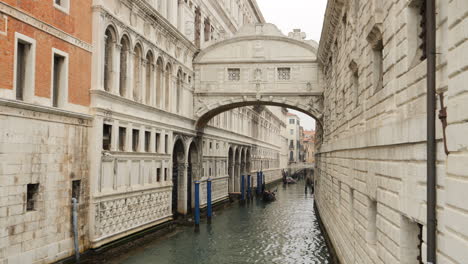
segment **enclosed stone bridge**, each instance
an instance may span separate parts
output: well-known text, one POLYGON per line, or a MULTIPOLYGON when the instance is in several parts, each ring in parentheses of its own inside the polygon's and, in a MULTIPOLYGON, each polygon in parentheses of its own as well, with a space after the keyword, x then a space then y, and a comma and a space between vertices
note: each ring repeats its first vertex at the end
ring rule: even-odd
POLYGON ((195 91, 194 106, 197 129, 203 128, 211 118, 222 112, 235 108, 252 105, 268 105, 286 107, 303 112, 313 117, 320 122, 322 115, 322 101, 323 89, 320 84, 321 78, 317 60, 317 43, 284 36, 273 24, 258 24, 245 26, 232 38, 211 45, 198 54, 194 61, 195 77, 195 91))

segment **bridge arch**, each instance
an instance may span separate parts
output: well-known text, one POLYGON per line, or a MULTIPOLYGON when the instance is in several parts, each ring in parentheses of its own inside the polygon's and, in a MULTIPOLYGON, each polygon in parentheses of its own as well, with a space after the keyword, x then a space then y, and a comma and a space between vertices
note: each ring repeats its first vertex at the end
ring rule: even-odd
POLYGON ((323 91, 321 84, 321 75, 317 58, 317 42, 291 38, 284 35, 272 24, 255 24, 245 26, 232 38, 213 44, 198 54, 194 61, 194 67, 196 75, 194 97, 194 111, 197 129, 202 129, 210 119, 220 113, 239 107, 255 105, 268 105, 284 107, 294 109, 309 115, 321 123, 323 105, 322 101, 323 91))

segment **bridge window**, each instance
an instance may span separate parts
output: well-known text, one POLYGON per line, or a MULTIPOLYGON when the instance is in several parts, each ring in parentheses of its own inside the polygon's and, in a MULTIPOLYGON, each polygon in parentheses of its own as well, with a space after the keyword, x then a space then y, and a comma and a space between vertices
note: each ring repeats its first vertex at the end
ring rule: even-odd
POLYGON ((289 123, 291 124, 295 124, 295 120, 293 119, 289 119, 289 123))
POLYGON ((290 80, 291 78, 291 68, 287 67, 288 68, 284 67, 282 68, 278 68, 278 80, 290 80))
POLYGON ((240 81, 240 69, 238 68, 229 68, 228 71, 228 80, 231 81, 240 81))

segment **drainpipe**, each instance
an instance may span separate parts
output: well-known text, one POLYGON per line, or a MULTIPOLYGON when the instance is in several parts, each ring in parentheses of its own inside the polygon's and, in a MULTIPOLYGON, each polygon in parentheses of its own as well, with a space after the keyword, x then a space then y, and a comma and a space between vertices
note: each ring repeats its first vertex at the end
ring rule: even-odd
POLYGON ((436 108, 436 23, 435 0, 426 0, 426 34, 427 68, 427 264, 436 264, 436 234, 437 230, 436 209, 436 196, 437 192, 436 179, 436 145, 435 128, 436 116, 435 112, 436 108))
POLYGON ((73 225, 74 241, 75 255, 75 259, 76 263, 79 263, 80 257, 79 247, 78 232, 78 202, 76 198, 72 198, 72 221, 73 225))

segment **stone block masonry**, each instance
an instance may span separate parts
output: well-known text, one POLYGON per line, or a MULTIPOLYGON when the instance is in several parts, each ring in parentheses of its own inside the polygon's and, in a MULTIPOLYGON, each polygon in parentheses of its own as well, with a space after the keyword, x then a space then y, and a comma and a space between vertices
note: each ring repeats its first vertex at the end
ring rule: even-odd
MULTIPOLYGON (((340 261, 344 263, 426 263, 426 60, 419 60, 422 52, 419 47, 423 41, 417 36, 420 32, 420 5, 426 1, 386 1, 364 0, 335 1, 330 0, 319 50, 324 78, 324 106, 323 135, 317 160, 316 187, 316 203, 326 229, 340 261)), ((437 1, 437 91, 443 94, 448 114, 447 141, 450 153, 446 155, 443 150, 442 125, 437 120, 437 263, 468 263, 468 230, 465 226, 468 221, 467 207, 468 165, 468 146, 465 133, 468 115, 465 110, 468 88, 465 84, 467 73, 468 36, 466 32, 468 18, 468 2, 463 0, 437 1)))
POLYGON ((88 202, 89 196, 87 191, 89 174, 88 169, 87 148, 89 120, 85 116, 77 117, 64 116, 58 110, 32 109, 22 108, 23 103, 17 103, 14 107, 4 101, 0 101, 0 220, 0 263, 46 263, 60 260, 73 254, 73 238, 71 230, 71 196, 78 194, 79 202, 79 222, 80 246, 85 249, 88 243, 87 232, 88 202), (73 184, 80 181, 79 190, 73 190, 73 184), (37 188, 31 188, 34 184, 37 188))

